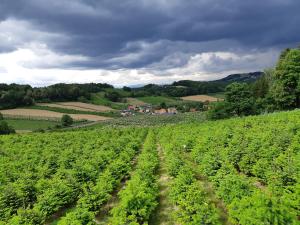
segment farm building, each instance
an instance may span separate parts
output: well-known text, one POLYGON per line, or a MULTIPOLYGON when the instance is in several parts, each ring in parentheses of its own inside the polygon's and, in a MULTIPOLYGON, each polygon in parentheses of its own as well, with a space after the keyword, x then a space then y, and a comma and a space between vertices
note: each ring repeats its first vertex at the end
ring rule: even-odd
POLYGON ((170 107, 172 108, 168 108, 167 111, 169 114, 177 114, 178 112, 176 108, 174 107, 170 107))
POLYGON ((157 114, 165 114, 169 112, 165 109, 163 107, 162 109, 158 109, 154 110, 154 113, 157 114))

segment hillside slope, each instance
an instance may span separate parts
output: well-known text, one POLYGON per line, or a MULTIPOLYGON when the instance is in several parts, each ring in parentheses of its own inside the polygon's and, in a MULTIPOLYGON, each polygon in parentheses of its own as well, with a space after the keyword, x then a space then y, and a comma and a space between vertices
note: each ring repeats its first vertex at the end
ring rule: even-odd
POLYGON ((276 224, 294 225, 299 223, 300 177, 300 110, 295 111, 209 122, 194 122, 146 128, 122 128, 118 127, 81 131, 57 132, 41 134, 0 136, 0 183, 0 224, 19 224, 38 225, 54 223, 62 225, 69 224, 93 224, 109 221, 113 224, 162 224, 192 224, 237 224, 241 225, 276 224), (161 212, 169 212, 172 214, 162 220, 156 217, 162 216, 161 212), (115 207, 110 208, 108 204, 111 198, 115 199, 115 207), (104 214, 105 221, 100 221, 98 216, 100 211, 104 214), (111 209, 105 213, 105 208, 111 209))

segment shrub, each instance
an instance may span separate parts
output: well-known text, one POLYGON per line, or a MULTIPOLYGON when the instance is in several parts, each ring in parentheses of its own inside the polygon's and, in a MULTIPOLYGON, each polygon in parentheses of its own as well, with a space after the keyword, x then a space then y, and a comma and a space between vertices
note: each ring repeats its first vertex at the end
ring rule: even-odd
POLYGON ((73 124, 73 119, 68 115, 63 115, 61 119, 61 122, 63 126, 69 126, 73 124))
POLYGON ((0 121, 0 135, 7 134, 15 133, 15 130, 11 127, 8 125, 6 121, 0 121))

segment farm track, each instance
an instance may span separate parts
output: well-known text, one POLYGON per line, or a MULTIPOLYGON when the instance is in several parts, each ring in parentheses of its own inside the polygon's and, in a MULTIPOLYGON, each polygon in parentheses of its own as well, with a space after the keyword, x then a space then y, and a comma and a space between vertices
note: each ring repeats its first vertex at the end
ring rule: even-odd
POLYGON ((158 172, 159 178, 158 183, 159 181, 159 204, 149 222, 150 225, 174 225, 175 223, 172 217, 173 207, 168 197, 169 189, 169 184, 171 179, 172 178, 168 175, 165 161, 165 157, 160 145, 158 145, 158 149, 159 157, 160 162, 158 172))
MULTIPOLYGON (((96 215, 95 219, 95 223, 98 224, 103 225, 107 225, 110 216, 109 212, 117 205, 119 201, 118 194, 121 190, 125 188, 127 181, 131 179, 131 177, 134 172, 137 165, 138 159, 139 156, 142 150, 135 156, 135 157, 132 161, 132 168, 129 174, 122 179, 122 180, 118 186, 115 190, 111 195, 111 197, 105 205, 101 208, 100 212, 96 215)), ((143 147, 140 148, 143 149, 143 147)))
POLYGON ((184 158, 185 163, 189 165, 193 170, 197 180, 202 183, 208 196, 208 197, 216 207, 217 208, 219 209, 220 217, 223 224, 228 225, 233 225, 229 222, 228 217, 228 212, 226 207, 223 201, 221 200, 216 196, 215 191, 212 184, 210 183, 206 177, 199 173, 198 169, 197 171, 198 166, 191 158, 187 153, 186 155, 185 153, 184 158))

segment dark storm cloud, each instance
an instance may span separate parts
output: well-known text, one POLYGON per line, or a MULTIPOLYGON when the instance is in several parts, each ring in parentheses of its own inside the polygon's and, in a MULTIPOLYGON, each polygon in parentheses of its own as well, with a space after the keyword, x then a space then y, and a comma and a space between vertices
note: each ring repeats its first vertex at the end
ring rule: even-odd
MULTIPOLYGON (((138 68, 150 66, 161 68, 183 65, 192 54, 214 51, 246 52, 254 49, 262 51, 271 48, 280 48, 295 44, 300 41, 300 0, 251 0, 246 1, 236 0, 127 0, 120 1, 109 0, 0 0, 0 20, 4 21, 10 18, 17 20, 26 21, 30 24, 31 28, 44 33, 59 34, 56 38, 31 37, 38 41, 45 42, 50 49, 61 54, 82 55, 91 59, 64 66, 88 68, 138 68), (175 60, 171 57, 178 57, 180 60, 175 60), (159 62, 165 62, 164 66, 159 62)), ((0 52, 14 50, 14 44, 9 43, 5 46, 0 45, 0 52)), ((24 44, 28 43, 24 39, 24 44)))

